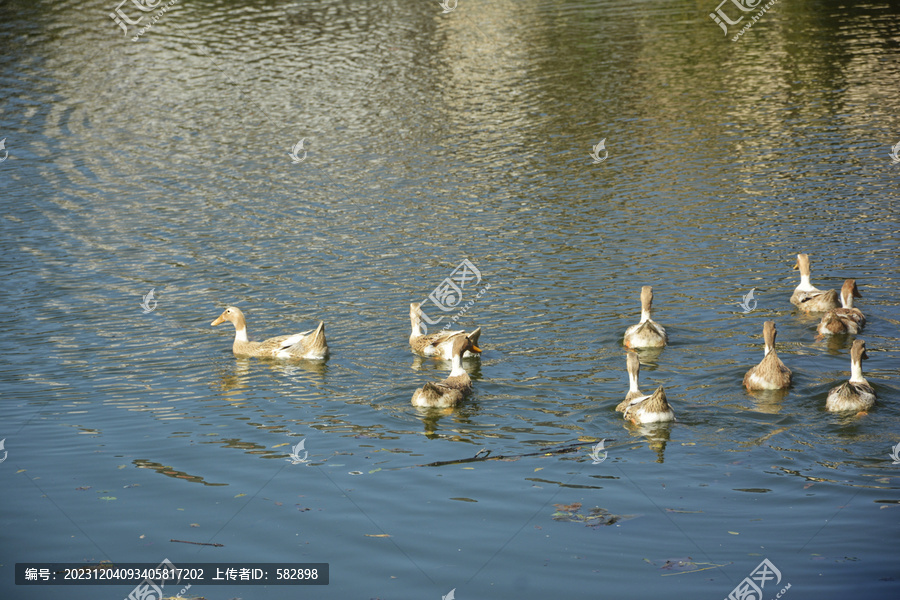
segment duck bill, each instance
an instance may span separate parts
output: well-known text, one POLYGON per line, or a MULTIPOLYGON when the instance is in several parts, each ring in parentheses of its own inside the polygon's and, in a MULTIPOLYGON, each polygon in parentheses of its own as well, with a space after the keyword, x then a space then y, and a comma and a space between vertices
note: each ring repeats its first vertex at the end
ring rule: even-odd
POLYGON ((212 322, 211 321, 211 326, 215 326, 225 321, 225 314, 223 313, 224 314, 220 315, 217 319, 212 322))
POLYGON ((481 353, 482 351, 479 347, 473 344, 470 349, 474 352, 477 353, 481 353))

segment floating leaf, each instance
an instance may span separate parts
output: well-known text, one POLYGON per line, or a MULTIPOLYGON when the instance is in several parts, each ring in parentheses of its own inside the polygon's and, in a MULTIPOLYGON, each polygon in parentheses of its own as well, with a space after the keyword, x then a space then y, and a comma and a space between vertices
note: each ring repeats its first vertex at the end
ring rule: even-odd
POLYGON ((379 467, 379 468, 374 469, 369 471, 368 473, 371 474, 382 470, 383 469, 379 467))
POLYGON ((291 445, 287 442, 282 443, 278 444, 272 446, 272 449, 276 448, 291 445))
POLYGON ((385 538, 387 538, 392 537, 388 534, 365 534, 366 537, 385 538))
POLYGON ((103 496, 105 497, 101 497, 98 499, 108 501, 117 500, 117 498, 116 497, 108 496, 103 496))
POLYGON ((244 493, 240 493, 236 495, 235 494, 234 498, 237 498, 242 497, 247 495, 244 493))
POLYGON ((543 467, 538 467, 534 469, 534 473, 535 472, 539 471, 543 469, 543 467))
POLYGON ((741 535, 737 532, 731 531, 728 531, 729 534, 736 535, 741 535))
POLYGON ((350 471, 349 474, 352 475, 361 475, 364 474, 360 471, 350 471))
POLYGON ((191 522, 190 527, 200 527, 200 525, 196 523, 192 523, 191 522))

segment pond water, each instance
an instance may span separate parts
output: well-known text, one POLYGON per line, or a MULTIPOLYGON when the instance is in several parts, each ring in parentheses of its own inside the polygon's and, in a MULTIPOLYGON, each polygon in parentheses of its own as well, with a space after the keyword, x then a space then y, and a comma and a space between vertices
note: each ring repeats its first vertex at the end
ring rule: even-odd
POLYGON ((329 586, 193 586, 184 598, 374 598, 543 599, 551 596, 724 598, 766 558, 781 574, 764 586, 764 597, 836 597, 897 598, 900 577, 893 545, 900 530, 900 468, 889 455, 900 439, 900 313, 897 204, 900 170, 888 154, 900 140, 896 3, 778 2, 732 42, 753 11, 726 36, 712 18, 716 1, 463 1, 448 11, 436 1, 176 1, 163 13, 118 5, 135 26, 115 24, 116 1, 12 2, 0 6, 2 40, 0 214, 5 322, 2 349, 0 598, 124 598, 134 586, 15 586, 14 565, 29 562, 329 562, 329 586), (428 298, 465 259, 478 270, 455 311, 425 310, 482 330, 482 358, 466 360, 475 394, 458 410, 424 412, 410 406, 413 390, 448 373, 447 362, 414 357, 408 346, 408 304, 428 298), (791 268, 798 252, 810 253, 814 285, 837 289, 848 276, 858 280, 869 358, 862 366, 879 399, 867 416, 825 412, 827 390, 849 377, 849 338, 816 339, 816 319, 798 314, 787 299, 800 278, 791 268), (654 317, 669 330, 670 346, 642 356, 641 389, 663 385, 679 421, 664 427, 638 429, 613 410, 628 389, 622 333, 639 318, 641 285, 654 286, 654 317), (209 327, 228 304, 242 307, 256 340, 325 325, 332 356, 323 364, 236 359, 231 353, 232 326, 209 327), (744 372, 762 358, 763 321, 777 322, 779 355, 794 372, 794 386, 784 394, 749 394, 740 385, 744 372), (294 464, 288 454, 302 440, 309 462, 294 464), (758 305, 746 313, 739 304, 752 288, 758 305), (606 460, 589 455, 604 440, 606 460))

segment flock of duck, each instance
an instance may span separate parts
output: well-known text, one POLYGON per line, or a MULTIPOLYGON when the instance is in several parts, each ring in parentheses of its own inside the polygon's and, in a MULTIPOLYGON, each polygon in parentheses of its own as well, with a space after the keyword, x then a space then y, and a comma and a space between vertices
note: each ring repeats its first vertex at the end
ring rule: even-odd
MULTIPOLYGON (((411 333, 409 341, 412 350, 418 354, 451 361, 451 372, 444 381, 427 383, 413 394, 411 402, 416 407, 453 408, 470 394, 473 388, 471 379, 462 365, 462 358, 481 354, 478 344, 481 328, 468 333, 464 331, 444 331, 428 334, 422 332, 422 314, 419 302, 410 306, 411 333)), ((626 419, 636 423, 655 423, 675 420, 675 414, 668 402, 662 385, 649 395, 643 394, 638 387, 640 363, 634 348, 663 348, 669 342, 665 329, 651 318, 652 286, 643 286, 641 293, 641 321, 625 330, 623 342, 626 347, 626 366, 629 378, 629 390, 625 398, 616 408, 626 419)), ((840 295, 834 290, 819 290, 810 284, 810 263, 807 254, 798 254, 794 269, 800 271, 801 280, 790 298, 790 302, 806 313, 824 313, 816 329, 822 335, 857 334, 865 324, 864 314, 853 306, 853 298, 861 297, 854 279, 844 281, 840 295)), ((329 356, 323 322, 316 329, 296 334, 271 338, 261 342, 249 342, 245 317, 238 307, 228 307, 211 325, 229 321, 235 326, 234 355, 267 358, 297 358, 319 360, 329 356)), ((826 410, 863 412, 875 405, 875 392, 862 375, 861 361, 868 358, 864 341, 856 338, 851 347, 851 378, 830 390, 826 402, 826 410)), ((791 386, 792 373, 779 358, 774 347, 776 330, 774 321, 765 321, 763 329, 764 359, 746 373, 742 384, 751 390, 779 390, 791 386)))

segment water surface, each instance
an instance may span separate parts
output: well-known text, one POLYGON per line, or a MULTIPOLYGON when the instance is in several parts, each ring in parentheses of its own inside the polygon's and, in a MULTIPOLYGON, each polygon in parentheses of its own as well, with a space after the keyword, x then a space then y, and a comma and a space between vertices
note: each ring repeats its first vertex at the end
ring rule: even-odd
POLYGON ((15 562, 329 562, 332 582, 328 587, 193 587, 187 598, 439 598, 455 588, 457 598, 597 597, 724 597, 766 557, 778 567, 791 597, 897 596, 898 467, 888 455, 900 439, 897 188, 900 171, 887 154, 900 139, 898 10, 890 4, 777 3, 735 43, 709 17, 715 2, 464 2, 447 14, 437 2, 177 2, 134 42, 107 16, 116 6, 74 1, 3 4, 0 132, 10 155, 0 164, 3 337, 0 431, 8 457, 1 465, 0 596, 19 599, 125 597, 131 587, 15 587, 15 562), (456 411, 421 412, 408 402, 417 386, 446 376, 446 363, 413 357, 408 348, 408 303, 425 299, 465 258, 477 267, 488 290, 458 319, 464 328, 482 327, 484 355, 465 364, 475 380, 474 396, 456 411), (814 284, 830 289, 856 277, 867 322, 865 374, 878 392, 878 406, 864 417, 825 413, 826 391, 848 376, 850 339, 816 340, 814 319, 797 314, 787 300, 799 277, 791 268, 797 251, 811 254, 814 284), (614 409, 627 390, 622 332, 638 319, 640 286, 653 285, 655 318, 668 328, 671 344, 658 355, 644 353, 641 388, 664 385, 679 422, 654 430, 629 426, 614 409), (332 357, 324 364, 268 362, 233 358, 229 326, 208 326, 227 304, 243 307, 254 338, 306 330, 325 320, 332 357), (777 322, 779 353, 796 378, 786 394, 749 394, 740 387, 744 372, 762 358, 762 322, 777 322), (584 526, 596 506, 622 518, 607 526, 584 526), (292 464, 287 454, 302 439, 311 463, 292 464), (604 137, 609 158, 595 165, 588 152, 604 137), (759 305, 747 314, 738 305, 752 287, 759 305), (588 453, 602 439, 609 455, 596 465, 588 453), (307 158, 295 164, 288 154, 302 137, 307 158), (149 314, 139 304, 152 288, 158 304, 149 314), (485 449, 493 460, 460 462, 485 449), (171 539, 223 544, 219 547, 172 543, 171 539))

